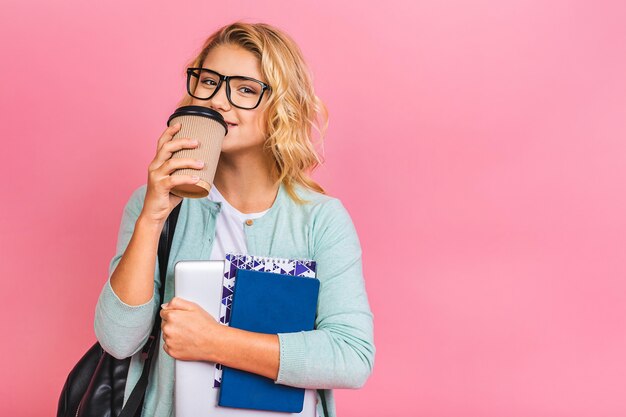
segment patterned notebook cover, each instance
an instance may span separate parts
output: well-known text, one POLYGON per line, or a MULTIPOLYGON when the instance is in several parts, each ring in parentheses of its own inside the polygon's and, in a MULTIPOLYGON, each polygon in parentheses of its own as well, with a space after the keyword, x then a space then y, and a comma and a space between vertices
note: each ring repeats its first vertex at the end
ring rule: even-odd
MULTIPOLYGON (((236 278, 236 274, 238 269, 252 270, 290 275, 296 277, 301 277, 316 278, 316 262, 313 260, 291 259, 264 257, 249 255, 227 253, 225 257, 225 265, 223 285, 222 301, 220 307, 220 315, 219 319, 220 323, 227 325, 230 323, 230 318, 234 287, 236 278)), ((221 382, 222 370, 220 364, 216 364, 214 383, 214 387, 220 387, 221 382)))

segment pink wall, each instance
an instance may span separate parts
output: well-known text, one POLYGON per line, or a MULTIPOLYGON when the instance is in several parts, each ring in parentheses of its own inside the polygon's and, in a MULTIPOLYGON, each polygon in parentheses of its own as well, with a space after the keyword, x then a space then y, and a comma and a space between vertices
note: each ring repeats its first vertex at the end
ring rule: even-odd
POLYGON ((625 416, 624 385, 626 378, 626 267, 623 256, 626 250, 626 8, 623 2, 542 1, 397 1, 366 4, 357 1, 273 2, 187 2, 186 7, 169 2, 40 2, 8 0, 0 16, 2 137, 4 161, 1 231, 0 332, 0 416, 51 416, 67 372, 94 339, 92 314, 113 253, 122 209, 131 191, 144 181, 159 133, 183 89, 182 67, 211 31, 233 20, 265 21, 285 29, 300 44, 314 72, 317 91, 330 108, 331 120, 326 145, 326 164, 315 177, 349 208, 362 242, 367 285, 375 317, 377 354, 374 374, 362 391, 337 391, 339 416, 625 416))

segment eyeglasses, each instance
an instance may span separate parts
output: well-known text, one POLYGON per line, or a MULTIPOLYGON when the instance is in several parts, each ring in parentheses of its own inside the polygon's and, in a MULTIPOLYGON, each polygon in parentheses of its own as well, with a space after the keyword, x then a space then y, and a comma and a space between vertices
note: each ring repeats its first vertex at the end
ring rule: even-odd
POLYGON ((187 91, 190 96, 202 100, 209 100, 218 92, 223 82, 226 81, 226 94, 229 101, 233 106, 243 109, 254 109, 259 105, 266 90, 272 90, 269 85, 253 78, 242 76, 225 76, 215 71, 204 68, 187 68, 187 91))

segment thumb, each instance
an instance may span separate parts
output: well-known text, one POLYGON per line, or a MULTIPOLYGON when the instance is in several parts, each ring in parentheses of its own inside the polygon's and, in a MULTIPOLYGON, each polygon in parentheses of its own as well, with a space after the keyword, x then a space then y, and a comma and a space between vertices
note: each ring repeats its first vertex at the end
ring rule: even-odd
POLYGON ((170 309, 188 310, 192 310, 195 308, 196 304, 192 302, 179 297, 175 297, 170 300, 170 301, 165 308, 170 309))

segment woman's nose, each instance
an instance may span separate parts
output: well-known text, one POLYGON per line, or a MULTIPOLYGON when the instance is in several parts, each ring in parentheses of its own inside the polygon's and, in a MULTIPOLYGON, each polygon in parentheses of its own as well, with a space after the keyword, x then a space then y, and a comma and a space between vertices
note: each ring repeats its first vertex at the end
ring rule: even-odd
POLYGON ((227 88, 226 83, 222 83, 222 84, 215 94, 211 99, 207 100, 207 103, 210 108, 219 108, 225 110, 230 110, 230 103, 227 97, 227 88))

